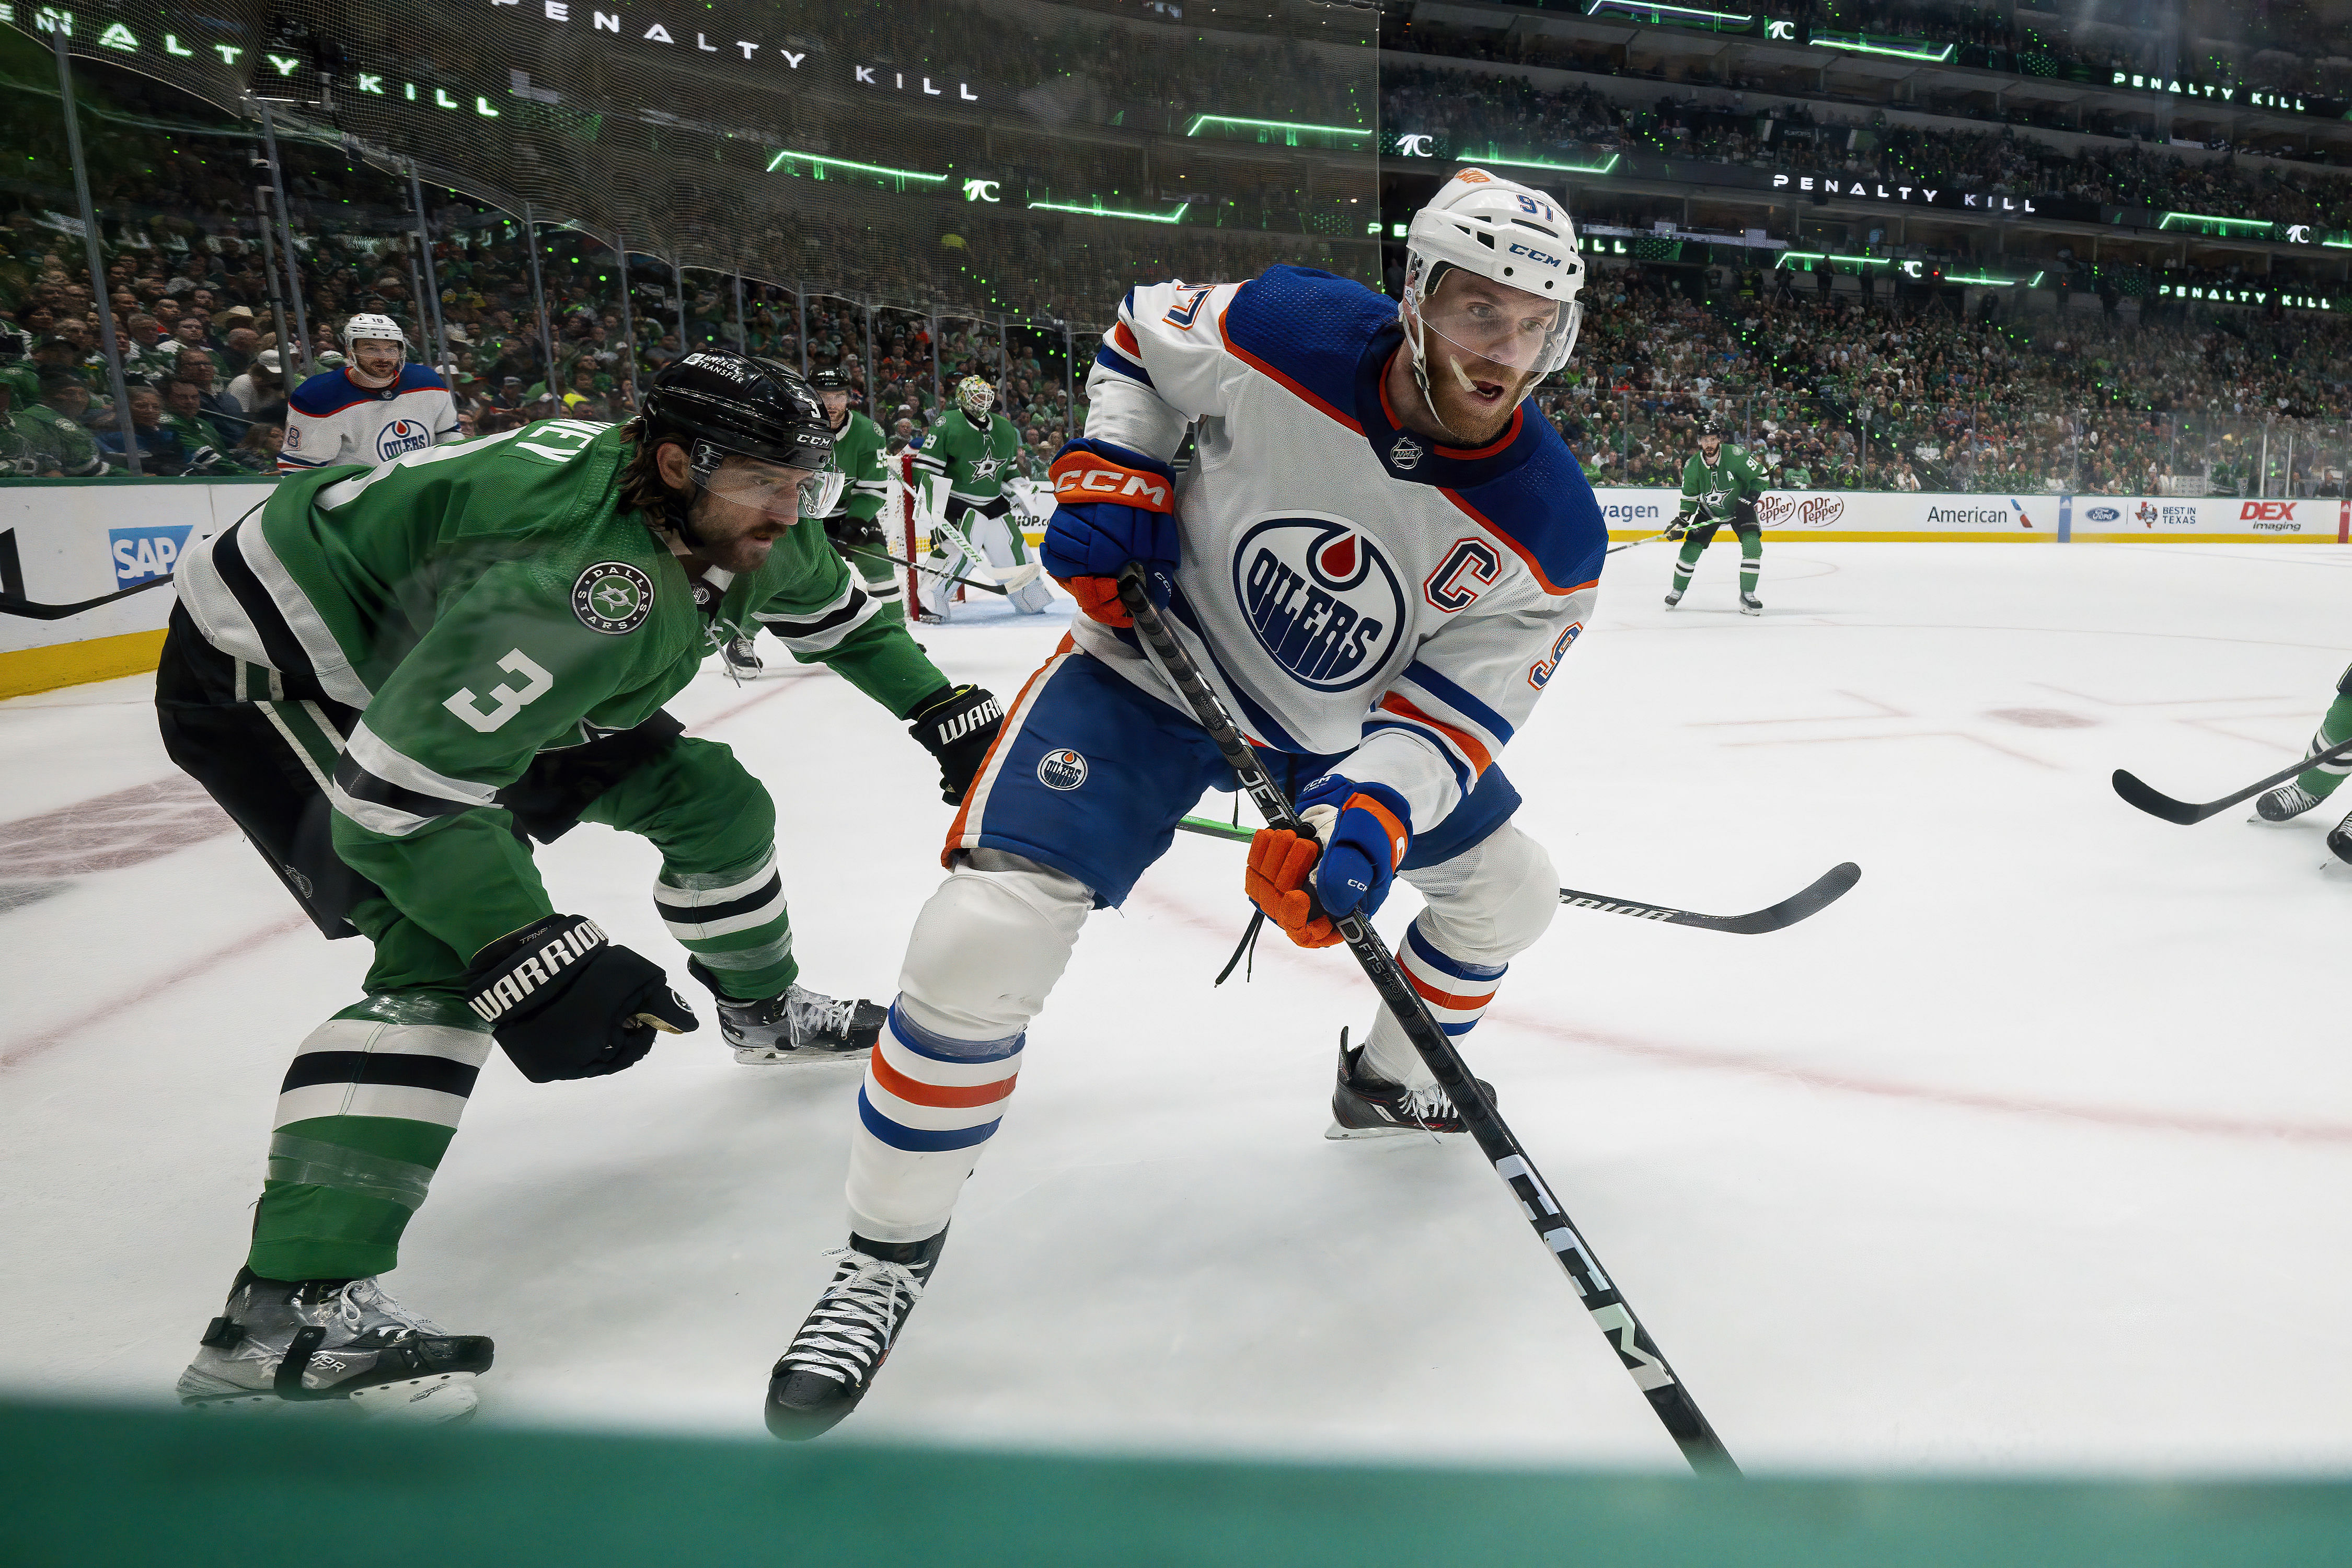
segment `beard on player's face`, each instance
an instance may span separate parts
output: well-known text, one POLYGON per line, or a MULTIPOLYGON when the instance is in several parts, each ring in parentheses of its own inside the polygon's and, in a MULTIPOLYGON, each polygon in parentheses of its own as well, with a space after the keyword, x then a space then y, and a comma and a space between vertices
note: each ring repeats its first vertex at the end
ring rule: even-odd
POLYGON ((1434 415, 1458 445, 1475 447, 1490 444, 1506 431, 1528 387, 1528 374, 1469 353, 1433 335, 1427 351, 1429 399, 1434 415))
POLYGON ((698 557, 714 567, 738 574, 755 570, 766 563, 773 544, 799 518, 724 499, 706 489, 698 488, 679 531, 680 538, 698 557))

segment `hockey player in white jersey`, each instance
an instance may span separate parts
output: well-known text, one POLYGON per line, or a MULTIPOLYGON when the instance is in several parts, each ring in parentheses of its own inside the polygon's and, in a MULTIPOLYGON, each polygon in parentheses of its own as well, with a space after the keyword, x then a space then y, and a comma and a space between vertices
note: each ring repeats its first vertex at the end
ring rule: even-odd
POLYGON ((452 395, 441 376, 426 366, 405 363, 407 342, 399 323, 383 314, 362 313, 350 318, 341 332, 349 360, 342 367, 309 377, 291 393, 278 468, 282 474, 341 464, 379 465, 413 451, 457 438, 458 422, 452 395))
MULTIPOLYGON (((1413 220, 1402 302, 1328 274, 1279 266, 1244 284, 1139 287, 1128 294, 1089 376, 1087 430, 1052 465, 1057 501, 1042 559, 1086 613, 1014 702, 950 829, 942 859, 950 873, 920 913, 859 1100, 847 1186, 851 1239, 832 1282, 772 1372, 766 1404, 771 1431, 797 1440, 828 1430, 862 1399, 939 1259, 954 1203, 1013 1091, 1026 1038, 1092 908, 1118 906, 1206 787, 1234 787, 1222 758, 1136 641, 1113 577, 1130 560, 1143 562, 1175 632, 1318 835, 1261 832, 1251 848, 1244 889, 1300 945, 1334 943, 1333 915, 1373 911, 1400 876, 1427 900, 1397 951, 1402 967, 1449 1035, 1467 1034, 1496 994, 1509 960, 1544 932, 1558 905, 1558 879, 1544 850, 1512 823, 1518 797, 1496 761, 1591 616, 1607 533, 1591 488, 1555 430, 1522 400, 1573 351, 1584 268, 1569 220, 1545 193, 1465 168, 1413 220), (1169 463, 1190 429, 1198 455, 1180 489, 1169 463)), ((1339 1061, 1332 1108, 1339 1132, 1461 1131, 1461 1121, 1393 1020, 1384 1015, 1339 1061)))

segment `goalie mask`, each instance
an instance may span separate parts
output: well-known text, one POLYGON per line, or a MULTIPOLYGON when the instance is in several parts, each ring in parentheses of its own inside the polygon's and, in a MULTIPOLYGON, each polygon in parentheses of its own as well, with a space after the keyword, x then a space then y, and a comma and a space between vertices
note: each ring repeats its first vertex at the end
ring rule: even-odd
POLYGON ((976 425, 986 424, 996 399, 996 388, 983 377, 971 374, 959 382, 955 391, 956 401, 970 420, 976 425))
POLYGON ((1416 380, 1427 398, 1432 352, 1444 356, 1439 373, 1467 380, 1457 355, 1518 373, 1514 405, 1570 358, 1581 323, 1580 295, 1586 271, 1570 220, 1548 194, 1470 167, 1456 174, 1412 219, 1408 237, 1406 280, 1399 310, 1416 380), (1459 270, 1515 291, 1516 310, 1447 290, 1448 279, 1459 270))
POLYGON ((696 487, 740 504, 771 510, 796 489, 801 517, 824 518, 836 506, 846 479, 833 461, 834 431, 820 401, 795 370, 779 362, 719 349, 702 349, 670 363, 655 376, 646 398, 643 424, 648 440, 674 439, 687 450, 696 487), (750 459, 730 467, 728 458, 750 459))

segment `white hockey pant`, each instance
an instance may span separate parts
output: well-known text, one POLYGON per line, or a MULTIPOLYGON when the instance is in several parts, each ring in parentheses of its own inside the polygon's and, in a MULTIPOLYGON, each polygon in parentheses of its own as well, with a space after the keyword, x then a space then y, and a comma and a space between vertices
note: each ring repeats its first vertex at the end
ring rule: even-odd
MULTIPOLYGON (((966 853, 924 909, 910 937, 896 1005, 871 1059, 861 1096, 846 1189, 851 1230, 875 1241, 919 1241, 943 1229, 985 1142, 999 1125, 1016 1079, 1025 1031, 1065 968, 1092 903, 1091 891, 1075 879, 1003 851, 966 853)), ((1542 935, 1558 906, 1558 880, 1543 848, 1507 823, 1478 847, 1439 865, 1403 874, 1429 900, 1400 954, 1440 1022, 1459 1034, 1475 1023, 1509 959, 1542 935)), ((1374 1069, 1399 1081, 1425 1084, 1430 1078, 1397 1026, 1383 1016, 1369 1037, 1374 1069)))

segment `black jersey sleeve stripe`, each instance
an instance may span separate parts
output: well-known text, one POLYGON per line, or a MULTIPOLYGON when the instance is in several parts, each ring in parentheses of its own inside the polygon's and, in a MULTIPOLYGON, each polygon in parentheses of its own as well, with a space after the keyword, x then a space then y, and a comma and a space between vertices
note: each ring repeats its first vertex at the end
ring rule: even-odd
POLYGON ((654 897, 666 921, 705 925, 761 910, 778 897, 781 891, 781 873, 771 877, 751 893, 741 898, 713 905, 690 905, 669 902, 663 894, 673 890, 657 884, 654 897))
POLYGON ((479 1073, 478 1068, 466 1063, 437 1056, 348 1051, 310 1051, 298 1055, 289 1068, 279 1092, 324 1084, 371 1084, 414 1088, 467 1097, 479 1073))
POLYGON ((261 582, 243 556, 238 538, 245 524, 241 521, 224 532, 212 551, 212 562, 222 581, 255 627, 273 668, 310 689, 316 689, 319 682, 311 659, 261 582))
POLYGON ((800 620, 762 615, 756 617, 780 636, 788 639, 813 637, 856 619, 865 609, 866 596, 862 589, 852 587, 843 604, 831 612, 814 619, 800 620))
POLYGON ((332 781, 353 799, 388 807, 418 817, 456 816, 477 808, 478 803, 417 792, 388 781, 362 767, 347 750, 337 763, 332 781))

